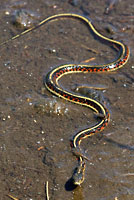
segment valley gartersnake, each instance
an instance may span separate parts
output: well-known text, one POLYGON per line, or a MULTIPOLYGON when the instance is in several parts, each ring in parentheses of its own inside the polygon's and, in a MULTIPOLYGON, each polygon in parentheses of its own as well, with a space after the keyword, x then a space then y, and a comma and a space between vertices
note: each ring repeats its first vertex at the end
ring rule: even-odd
POLYGON ((128 61, 129 55, 129 50, 127 46, 120 42, 106 37, 97 32, 97 31, 89 20, 89 19, 83 16, 75 14, 67 13, 63 13, 65 14, 59 14, 51 16, 43 20, 36 26, 26 30, 20 34, 15 36, 8 40, 2 43, 1 45, 6 44, 8 41, 13 40, 27 33, 52 20, 60 18, 73 18, 78 19, 84 22, 88 26, 90 30, 97 38, 101 40, 101 42, 105 42, 109 45, 113 47, 116 47, 120 53, 118 59, 110 63, 102 65, 74 64, 69 64, 61 65, 53 69, 49 72, 44 80, 44 83, 46 87, 51 93, 68 101, 84 106, 88 107, 98 114, 98 122, 93 126, 89 128, 83 130, 79 132, 74 136, 72 141, 71 142, 71 147, 74 153, 78 159, 78 166, 74 172, 72 179, 74 184, 79 185, 84 181, 85 161, 86 157, 82 155, 80 148, 80 144, 82 140, 94 134, 103 130, 107 125, 110 119, 110 114, 107 108, 103 105, 97 101, 88 97, 83 96, 75 94, 72 93, 65 90, 60 86, 58 82, 61 77, 68 74, 76 73, 107 72, 117 70, 117 69, 122 67, 128 61))

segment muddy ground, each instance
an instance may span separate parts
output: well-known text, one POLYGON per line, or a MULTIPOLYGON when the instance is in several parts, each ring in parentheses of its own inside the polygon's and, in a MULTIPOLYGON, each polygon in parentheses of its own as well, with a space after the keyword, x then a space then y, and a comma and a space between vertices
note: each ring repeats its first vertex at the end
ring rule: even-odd
POLYGON ((92 60, 91 64, 112 62, 117 56, 117 52, 95 39, 84 24, 78 20, 65 19, 51 22, 5 45, 0 47, 0 72, 1 76, 0 81, 0 145, 0 200, 6 200, 10 199, 7 195, 9 194, 19 199, 26 200, 41 200, 46 199, 45 184, 47 180, 49 183, 49 192, 50 200, 89 200, 134 200, 134 124, 134 57, 134 5, 133 0, 108 1, 92 0, 75 1, 59 0, 38 1, 32 0, 30 1, 0 0, 0 43, 23 31, 15 25, 14 26, 12 16, 16 10, 24 9, 30 12, 34 13, 34 19, 36 23, 49 16, 60 13, 74 13, 81 14, 90 18, 98 31, 108 37, 113 38, 127 44, 131 51, 130 59, 124 67, 113 73, 97 74, 76 74, 66 76, 60 81, 64 88, 71 90, 76 83, 90 85, 102 85, 107 88, 100 93, 111 113, 111 120, 108 127, 104 131, 102 136, 97 136, 84 140, 81 145, 90 159, 86 164, 86 173, 85 180, 81 187, 73 188, 69 186, 69 180, 72 175, 73 170, 77 164, 76 158, 72 155, 69 143, 70 138, 80 130, 86 127, 92 126, 96 121, 93 112, 87 108, 69 103, 53 96, 43 88, 43 79, 49 70, 60 64, 69 63, 79 63, 82 61, 92 60))

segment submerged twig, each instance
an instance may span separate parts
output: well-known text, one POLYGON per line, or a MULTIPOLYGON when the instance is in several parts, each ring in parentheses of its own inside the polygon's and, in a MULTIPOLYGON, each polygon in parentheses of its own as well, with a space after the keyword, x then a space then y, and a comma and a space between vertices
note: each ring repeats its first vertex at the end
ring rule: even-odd
POLYGON ((48 180, 46 183, 46 200, 49 200, 49 196, 48 187, 48 180))
POLYGON ((85 48, 86 50, 96 54, 98 54, 100 53, 96 50, 92 48, 88 47, 85 45, 81 44, 81 47, 85 48))
POLYGON ((7 196, 14 200, 20 200, 16 198, 11 195, 8 194, 7 196))
POLYGON ((118 1, 119 0, 108 0, 108 5, 105 9, 105 13, 104 11, 105 14, 109 14, 110 11, 113 10, 118 1))
POLYGON ((82 63, 88 63, 95 60, 97 58, 93 57, 86 60, 80 62, 82 63))

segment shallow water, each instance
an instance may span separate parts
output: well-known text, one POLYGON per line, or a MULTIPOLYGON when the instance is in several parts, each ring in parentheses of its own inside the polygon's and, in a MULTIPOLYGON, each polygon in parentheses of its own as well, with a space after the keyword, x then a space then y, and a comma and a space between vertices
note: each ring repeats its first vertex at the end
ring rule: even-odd
MULTIPOLYGON (((45 97, 42 96, 43 78, 49 70, 60 64, 74 62, 78 63, 91 58, 96 58, 90 63, 107 63, 116 58, 116 52, 112 49, 96 40, 92 36, 85 25, 77 20, 60 20, 49 23, 22 37, 11 42, 0 48, 0 71, 1 75, 0 84, 0 90, 1 94, 0 103, 0 172, 1 176, 0 183, 0 194, 1 200, 9 199, 6 194, 10 194, 20 199, 24 199, 28 200, 32 199, 41 200, 45 198, 45 183, 49 180, 49 195, 51 200, 56 199, 90 200, 130 200, 134 199, 134 191, 133 187, 134 175, 134 137, 133 133, 134 125, 133 121, 134 117, 134 104, 133 99, 134 95, 134 49, 133 45, 134 37, 134 5, 132 0, 124 1, 119 1, 108 14, 104 14, 108 1, 91 0, 77 1, 73 4, 69 1, 51 0, 43 2, 43 0, 37 1, 22 1, 21 7, 36 13, 40 16, 39 21, 53 14, 69 12, 87 15, 92 21, 98 31, 107 36, 123 42, 127 44, 131 50, 131 55, 127 64, 121 69, 113 73, 99 74, 80 74, 69 75, 62 78, 61 84, 70 91, 74 84, 100 85, 104 85, 108 87, 103 93, 107 102, 111 115, 111 121, 108 127, 104 130, 103 134, 84 140, 81 145, 90 159, 86 164, 86 175, 85 180, 81 187, 71 189, 68 182, 77 163, 76 158, 72 155, 69 143, 69 139, 78 131, 86 127, 90 127, 96 122, 92 111, 83 107, 69 103, 57 98, 54 99, 61 107, 66 108, 68 112, 60 114, 55 112, 55 103, 50 112, 39 112, 34 107, 34 103, 44 99, 48 98, 53 102, 54 97, 44 89, 43 92, 45 97)), ((0 31, 0 43, 22 31, 11 24, 11 16, 16 6, 16 0, 12 1, 0 1, 0 22, 1 26, 0 31), (5 14, 8 10, 9 15, 5 14)))

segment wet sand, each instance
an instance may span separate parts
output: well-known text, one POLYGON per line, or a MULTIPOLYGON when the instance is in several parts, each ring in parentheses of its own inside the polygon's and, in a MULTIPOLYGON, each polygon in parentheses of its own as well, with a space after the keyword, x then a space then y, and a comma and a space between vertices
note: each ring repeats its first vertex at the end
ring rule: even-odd
MULTIPOLYGON (((40 16, 37 20, 40 21, 45 18, 54 14, 70 12, 84 15, 90 18, 98 31, 104 35, 127 44, 131 50, 130 58, 127 64, 121 69, 113 73, 95 74, 79 74, 69 75, 62 78, 61 84, 70 91, 75 83, 79 84, 96 85, 101 84, 108 87, 102 94, 106 98, 106 103, 111 114, 111 120, 108 127, 104 130, 103 134, 84 140, 81 145, 90 159, 86 164, 86 175, 85 180, 81 187, 74 188, 70 188, 68 182, 77 163, 76 158, 72 155, 69 142, 70 138, 80 130, 86 127, 90 127, 96 122, 93 112, 87 108, 69 103, 53 96, 43 88, 43 79, 49 70, 60 64, 69 63, 79 63, 91 58, 95 58, 90 64, 106 63, 110 62, 117 57, 116 52, 108 46, 101 43, 94 38, 83 23, 77 20, 57 20, 47 24, 11 42, 0 48, 0 72, 1 76, 0 83, 0 166, 0 200, 9 200, 8 194, 20 199, 29 200, 40 200, 45 199, 45 182, 49 181, 49 192, 50 200, 59 200, 66 199, 72 200, 134 200, 134 190, 133 186, 134 174, 133 168, 134 162, 134 125, 133 121, 134 117, 134 45, 134 5, 132 0, 124 1, 119 1, 106 15, 107 1, 87 1, 61 1, 62 0, 37 1, 33 0, 21 5, 26 9, 36 13, 40 16), (34 107, 35 103, 44 101, 46 105, 46 112, 40 112, 34 107), (49 105, 46 99, 49 99, 51 103, 55 97, 57 104, 62 109, 61 112, 57 112, 55 104, 49 105)), ((0 22, 1 26, 0 31, 0 43, 23 31, 17 29, 11 22, 11 16, 16 7, 14 6, 15 1, 0 1, 0 22), (8 11, 9 15, 4 14, 8 11)))

